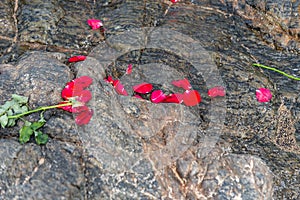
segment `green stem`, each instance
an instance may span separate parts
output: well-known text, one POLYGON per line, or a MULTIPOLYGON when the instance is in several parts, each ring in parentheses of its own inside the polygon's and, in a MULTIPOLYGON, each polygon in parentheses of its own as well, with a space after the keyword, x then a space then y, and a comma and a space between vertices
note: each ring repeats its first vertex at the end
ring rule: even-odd
POLYGON ((10 116, 8 116, 8 119, 12 119, 19 118, 26 115, 37 112, 42 111, 44 111, 50 109, 61 107, 65 106, 69 106, 72 105, 72 102, 67 102, 67 103, 55 105, 50 106, 46 106, 42 107, 32 110, 30 110, 26 112, 16 115, 10 116))
POLYGON ((271 70, 281 74, 291 79, 299 81, 300 79, 300 78, 290 75, 282 71, 275 68, 266 66, 261 64, 255 63, 256 64, 251 64, 254 66, 263 68, 271 70))

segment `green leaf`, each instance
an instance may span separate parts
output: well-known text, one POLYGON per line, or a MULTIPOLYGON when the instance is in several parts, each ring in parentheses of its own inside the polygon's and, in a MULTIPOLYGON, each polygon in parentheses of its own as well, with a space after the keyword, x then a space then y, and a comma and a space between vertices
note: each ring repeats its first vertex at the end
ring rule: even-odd
POLYGON ((15 104, 11 107, 14 113, 14 114, 18 114, 22 113, 22 110, 20 105, 19 104, 15 104))
POLYGON ((0 108, 0 116, 4 114, 5 114, 6 110, 7 109, 3 109, 1 106, 0 108))
POLYGON ((15 94, 12 94, 12 96, 13 100, 14 100, 19 103, 22 104, 26 104, 28 101, 28 97, 23 96, 15 94))
POLYGON ((15 125, 16 123, 15 124, 16 120, 17 119, 9 119, 8 122, 7 127, 11 127, 15 125))
POLYGON ((45 122, 41 122, 40 121, 36 122, 33 122, 30 127, 31 127, 32 130, 35 131, 40 128, 45 124, 45 122))
POLYGON ((11 108, 14 104, 17 104, 17 102, 13 101, 6 101, 1 107, 3 108, 1 109, 7 110, 11 108))
POLYGON ((23 144, 29 141, 30 137, 33 133, 33 131, 30 126, 24 126, 20 129, 19 134, 20 132, 19 140, 21 144, 23 144))
POLYGON ((48 135, 46 134, 44 134, 40 131, 35 131, 35 139, 37 144, 40 145, 46 144, 48 141, 48 135))
POLYGON ((4 128, 5 128, 5 127, 8 123, 8 118, 6 114, 5 114, 1 116, 0 119, 1 127, 4 128))

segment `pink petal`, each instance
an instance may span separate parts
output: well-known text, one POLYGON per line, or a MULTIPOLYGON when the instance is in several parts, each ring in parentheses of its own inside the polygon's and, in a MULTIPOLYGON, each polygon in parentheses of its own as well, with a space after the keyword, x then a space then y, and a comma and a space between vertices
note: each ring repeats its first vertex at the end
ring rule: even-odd
MULTIPOLYGON (((68 105, 70 106, 62 106, 56 108, 62 109, 69 112, 72 112, 72 105, 68 105)), ((66 104, 66 102, 61 102, 58 104, 66 104)))
POLYGON ((190 90, 192 87, 187 79, 184 79, 180 80, 172 81, 172 83, 174 86, 182 88, 186 90, 190 90))
POLYGON ((75 95, 77 96, 76 100, 80 102, 86 103, 91 100, 92 96, 91 92, 88 90, 83 90, 79 93, 81 94, 75 95))
POLYGON ((126 71, 126 74, 131 74, 132 72, 132 64, 129 64, 126 71))
POLYGON ((113 84, 113 80, 114 81, 112 77, 113 76, 108 76, 106 77, 108 78, 104 79, 107 83, 109 83, 113 84))
POLYGON ((183 102, 183 94, 177 93, 173 94, 171 94, 167 96, 166 97, 163 102, 166 103, 179 103, 179 104, 183 102))
POLYGON ((93 114, 93 110, 89 109, 87 110, 85 109, 77 115, 75 119, 75 123, 78 125, 83 125, 88 124, 93 114))
POLYGON ((208 96, 213 98, 219 96, 225 96, 225 88, 221 86, 215 86, 217 87, 210 88, 208 91, 208 96))
POLYGON ((88 20, 87 21, 88 25, 94 30, 98 29, 103 26, 103 24, 100 20, 96 19, 90 19, 88 20))
POLYGON ((183 101, 186 106, 194 106, 200 103, 201 101, 201 97, 198 91, 196 90, 188 90, 183 93, 183 101))
POLYGON ((138 85, 133 86, 133 90, 138 93, 145 94, 151 92, 153 87, 152 84, 147 83, 143 83, 138 85))
POLYGON ((180 0, 169 0, 173 3, 176 3, 180 0))
POLYGON ((123 85, 124 84, 121 84, 120 80, 115 80, 113 84, 113 86, 114 86, 117 93, 121 95, 128 96, 128 94, 123 85))
POLYGON ((91 85, 93 81, 93 79, 91 77, 87 76, 82 76, 77 78, 71 81, 75 83, 74 84, 75 90, 76 88, 83 89, 91 85))
POLYGON ((84 61, 86 58, 86 56, 80 55, 78 56, 74 56, 69 58, 68 61, 69 62, 75 62, 84 61))
POLYGON ((159 103, 163 101, 166 97, 166 96, 163 92, 162 90, 156 90, 151 93, 151 97, 150 98, 151 102, 155 103, 159 103))
POLYGON ((135 94, 133 97, 143 99, 140 95, 135 94))
POLYGON ((271 100, 272 96, 272 94, 270 90, 266 88, 258 88, 260 89, 256 90, 256 97, 259 102, 269 102, 271 100))

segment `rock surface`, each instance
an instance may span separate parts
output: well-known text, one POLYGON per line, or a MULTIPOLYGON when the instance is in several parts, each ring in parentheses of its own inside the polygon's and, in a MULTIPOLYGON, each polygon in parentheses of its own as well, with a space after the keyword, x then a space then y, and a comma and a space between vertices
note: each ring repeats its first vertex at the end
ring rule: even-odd
MULTIPOLYGON (((94 116, 88 125, 81 127, 76 126, 72 115, 61 110, 52 110, 45 112, 46 124, 43 130, 51 138, 45 146, 39 146, 33 141, 23 145, 18 143, 18 132, 21 122, 14 127, 0 130, 0 199, 293 199, 299 199, 300 170, 299 141, 300 116, 299 83, 276 73, 252 67, 252 63, 261 63, 300 77, 299 36, 299 11, 300 1, 245 1, 225 0, 213 1, 183 0, 173 5, 169 0, 134 1, 104 0, 99 1, 23 0, 2 0, 0 4, 0 104, 4 103, 13 93, 28 96, 30 108, 55 104, 61 101, 60 93, 66 82, 77 76, 86 75, 93 77, 94 81, 90 88, 94 96, 89 105, 94 111, 94 116), (175 104, 154 104, 149 101, 118 95, 110 84, 102 80, 109 74, 121 80, 131 95, 131 86, 143 82, 150 82, 168 92, 179 92, 170 83, 173 79, 188 78, 193 88, 201 92, 202 102, 193 108, 175 104), (271 102, 263 104, 256 101, 255 90, 260 87, 268 87, 274 96, 271 102), (226 87, 226 97, 210 99, 205 92, 216 83, 226 87), (85 21, 90 18, 102 19, 106 31, 91 30, 85 21), (66 63, 70 55, 87 54, 89 59, 77 64, 66 63), (129 63, 133 63, 133 74, 123 75, 129 63)), ((38 119, 39 115, 27 116, 28 120, 38 119)))

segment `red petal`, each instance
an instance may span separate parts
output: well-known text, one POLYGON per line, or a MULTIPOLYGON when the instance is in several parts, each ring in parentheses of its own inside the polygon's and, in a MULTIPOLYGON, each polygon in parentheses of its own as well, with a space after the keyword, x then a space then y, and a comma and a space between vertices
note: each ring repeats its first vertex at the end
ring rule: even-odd
POLYGON ((179 104, 183 102, 183 94, 177 93, 173 94, 171 94, 167 96, 163 102, 166 103, 179 103, 179 104))
POLYGON ((184 79, 180 80, 172 81, 172 83, 174 86, 182 88, 186 90, 190 90, 192 87, 187 79, 184 79))
POLYGON ((76 100, 80 102, 86 103, 91 100, 92 96, 91 92, 88 90, 82 90, 81 92, 76 95, 76 100))
POLYGON ((132 64, 129 64, 126 71, 126 74, 131 74, 132 72, 132 64))
POLYGON ((86 112, 90 109, 88 107, 84 105, 85 106, 81 106, 73 107, 72 110, 73 113, 77 113, 77 114, 82 112, 86 112))
POLYGON ((103 26, 103 24, 100 20, 96 19, 90 19, 88 20, 87 21, 88 25, 94 30, 98 29, 103 26))
POLYGON ((133 97, 143 99, 140 95, 135 94, 133 97))
POLYGON ((213 98, 219 96, 225 96, 225 88, 221 86, 217 86, 215 87, 214 87, 208 90, 208 96, 213 98))
POLYGON ((68 61, 71 62, 75 62, 84 61, 86 58, 86 56, 80 55, 78 56, 74 56, 69 58, 68 61))
POLYGON ((62 89, 61 95, 64 100, 69 100, 67 99, 73 96, 74 82, 70 81, 72 82, 68 82, 63 90, 62 89))
POLYGON ((196 90, 188 90, 183 93, 183 101, 186 106, 194 106, 201 102, 201 97, 198 91, 196 90))
POLYGON ((166 97, 166 96, 163 92, 162 90, 156 90, 151 93, 151 97, 150 98, 151 102, 155 103, 159 103, 163 101, 166 97))
POLYGON ((114 81, 112 77, 113 76, 107 76, 106 80, 105 78, 104 80, 109 83, 113 84, 113 80, 114 81))
POLYGON ((79 88, 77 89, 81 90, 91 85, 93 81, 93 79, 91 77, 87 76, 82 76, 80 77, 79 77, 73 80, 75 89, 79 88))
POLYGON ((153 87, 152 84, 147 83, 143 83, 138 85, 133 86, 133 90, 138 93, 145 94, 151 92, 153 87))
POLYGON ((117 93, 121 95, 128 96, 128 94, 124 87, 119 80, 115 80, 113 84, 117 93))
POLYGON ((89 110, 86 110, 82 112, 81 112, 77 115, 75 119, 75 123, 78 125, 83 125, 88 124, 93 114, 93 111, 91 109, 87 109, 89 110))
POLYGON ((260 89, 256 90, 256 97, 259 102, 267 102, 271 100, 272 96, 271 91, 269 89, 265 88, 258 88, 260 89))
POLYGON ((180 0, 169 0, 173 3, 176 3, 180 0))

